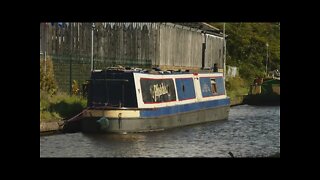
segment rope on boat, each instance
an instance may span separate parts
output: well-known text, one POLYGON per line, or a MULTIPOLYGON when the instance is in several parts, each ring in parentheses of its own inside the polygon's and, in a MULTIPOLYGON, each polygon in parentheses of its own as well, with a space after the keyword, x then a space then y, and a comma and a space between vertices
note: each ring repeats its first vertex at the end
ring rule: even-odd
POLYGON ((78 114, 71 118, 67 120, 64 120, 64 124, 68 123, 72 121, 80 120, 82 118, 79 118, 82 114, 88 110, 90 108, 86 108, 83 110, 78 114))

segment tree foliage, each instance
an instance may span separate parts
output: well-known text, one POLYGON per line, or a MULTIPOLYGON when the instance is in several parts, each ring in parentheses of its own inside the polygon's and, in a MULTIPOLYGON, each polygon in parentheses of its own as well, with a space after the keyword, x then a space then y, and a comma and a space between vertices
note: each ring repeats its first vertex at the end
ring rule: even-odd
MULTIPOLYGON (((257 76, 263 76, 265 73, 265 68, 267 57, 267 48, 266 44, 268 43, 269 46, 268 49, 269 54, 268 71, 271 71, 276 69, 280 69, 280 23, 226 23, 225 26, 226 27, 225 31, 228 36, 227 39, 227 57, 226 64, 239 67, 239 72, 241 77, 245 78, 246 80, 250 80, 257 76)), ((213 25, 222 30, 223 28, 223 23, 210 23, 213 25)))

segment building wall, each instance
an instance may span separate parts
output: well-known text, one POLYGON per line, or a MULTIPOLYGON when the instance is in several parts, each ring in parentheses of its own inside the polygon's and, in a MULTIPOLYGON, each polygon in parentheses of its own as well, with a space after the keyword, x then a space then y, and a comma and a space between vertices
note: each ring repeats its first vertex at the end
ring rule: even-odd
MULTIPOLYGON (((94 40, 94 58, 95 62, 105 62, 110 65, 133 65, 148 66, 152 65, 151 60, 156 60, 156 51, 158 51, 157 38, 159 34, 158 30, 159 24, 155 23, 95 23, 94 40)), ((40 51, 45 51, 56 59, 67 58, 71 56, 80 60, 91 61, 91 29, 92 23, 64 23, 61 28, 56 22, 52 27, 52 23, 40 23, 40 51)))
MULTIPOLYGON (((94 65, 95 69, 101 69, 109 66, 118 65, 150 68, 154 66, 171 67, 200 68, 202 64, 202 44, 204 35, 199 30, 170 23, 132 23, 95 23, 94 40, 93 49, 94 65)), ((51 58, 53 62, 55 76, 60 89, 68 92, 71 84, 72 80, 77 80, 80 84, 89 79, 91 64, 91 31, 92 23, 64 23, 60 25, 57 23, 40 23, 40 52, 46 52, 47 56, 51 58)), ((222 38, 207 37, 207 45, 205 66, 212 67, 214 62, 222 62, 223 55, 219 56, 219 51, 222 47, 222 38)))
POLYGON ((160 26, 160 60, 159 65, 162 66, 193 67, 201 67, 202 53, 202 36, 201 31, 189 28, 183 28, 182 26, 176 25, 169 23, 160 26))
POLYGON ((221 37, 214 36, 210 35, 206 35, 206 42, 207 42, 205 54, 205 67, 213 67, 214 63, 217 63, 219 68, 223 68, 223 38, 221 37))

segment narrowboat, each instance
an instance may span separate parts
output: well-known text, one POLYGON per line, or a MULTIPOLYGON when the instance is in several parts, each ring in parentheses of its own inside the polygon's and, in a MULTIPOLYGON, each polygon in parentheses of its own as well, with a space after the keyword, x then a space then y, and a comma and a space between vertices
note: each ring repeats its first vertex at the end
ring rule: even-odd
POLYGON ((249 93, 248 94, 244 99, 244 104, 262 106, 276 106, 280 105, 280 77, 271 77, 273 78, 268 78, 262 79, 264 78, 259 78, 255 79, 253 83, 250 87, 249 93))
POLYGON ((154 131, 183 126, 208 122, 228 119, 230 104, 230 99, 226 94, 224 78, 222 72, 211 72, 213 71, 202 72, 148 71, 119 69, 93 70, 88 85, 88 105, 86 109, 76 117, 67 122, 64 129, 67 131, 98 132, 112 132, 119 133, 142 132, 154 131))

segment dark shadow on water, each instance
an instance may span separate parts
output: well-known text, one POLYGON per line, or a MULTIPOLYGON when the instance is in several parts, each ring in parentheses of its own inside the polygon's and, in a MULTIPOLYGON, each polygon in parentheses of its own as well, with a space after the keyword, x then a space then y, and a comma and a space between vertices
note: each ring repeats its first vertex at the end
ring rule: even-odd
POLYGON ((223 124, 227 122, 229 120, 219 120, 221 121, 208 122, 204 123, 185 126, 172 128, 167 129, 159 131, 144 132, 130 133, 125 134, 115 133, 94 133, 86 134, 88 133, 83 133, 84 136, 94 141, 106 142, 115 141, 126 142, 130 142, 145 141, 147 137, 148 138, 153 139, 153 138, 170 137, 174 137, 178 134, 186 134, 186 135, 191 133, 201 131, 202 129, 204 130, 210 126, 218 126, 223 124))
POLYGON ((145 139, 145 135, 142 133, 130 133, 126 134, 110 133, 94 133, 90 134, 82 134, 86 137, 94 141, 105 142, 115 141, 124 142, 131 142, 140 141, 144 139, 145 139))
POLYGON ((40 132, 40 136, 50 136, 60 134, 64 134, 60 131, 50 131, 48 132, 40 132))

